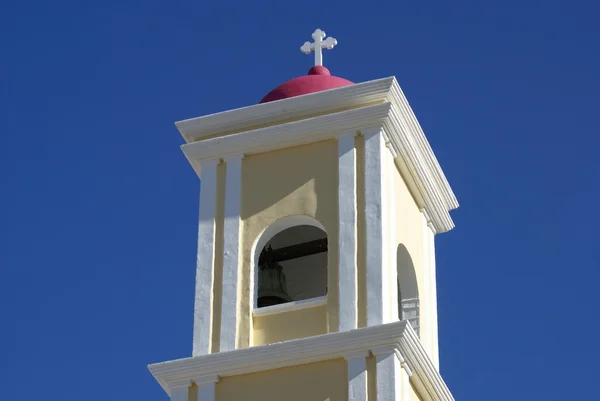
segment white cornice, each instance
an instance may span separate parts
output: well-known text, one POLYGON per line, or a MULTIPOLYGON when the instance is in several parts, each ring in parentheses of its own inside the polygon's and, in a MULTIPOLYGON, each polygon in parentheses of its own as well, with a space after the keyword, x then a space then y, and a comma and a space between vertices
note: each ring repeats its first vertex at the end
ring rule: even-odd
POLYGON ((149 370, 168 394, 173 384, 200 377, 222 377, 238 375, 346 357, 362 351, 368 352, 386 347, 397 354, 401 362, 405 363, 411 375, 410 379, 426 401, 454 401, 452 396, 442 378, 431 362, 416 334, 406 321, 376 326, 288 341, 272 344, 182 359, 149 365, 149 370))
POLYGON ((174 123, 187 142, 193 142, 206 138, 238 132, 246 131, 261 127, 269 126, 304 118, 308 116, 320 115, 384 100, 396 79, 389 77, 349 86, 291 98, 236 109, 181 121, 174 123))
POLYGON ((335 138, 340 135, 376 129, 383 129, 387 144, 418 203, 429 215, 436 232, 441 233, 451 230, 454 226, 449 211, 458 207, 456 198, 413 112, 395 79, 391 77, 335 89, 229 111, 175 123, 188 143, 182 146, 183 151, 197 173, 201 175, 201 168, 205 161, 225 158, 232 154, 253 154, 335 138))

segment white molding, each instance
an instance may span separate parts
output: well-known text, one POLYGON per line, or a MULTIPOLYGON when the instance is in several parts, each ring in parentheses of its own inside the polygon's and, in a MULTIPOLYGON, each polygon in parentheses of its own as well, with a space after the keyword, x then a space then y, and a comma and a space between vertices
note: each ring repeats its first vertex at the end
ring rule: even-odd
POLYGON ((202 177, 200 195, 196 275, 194 309, 193 340, 192 355, 196 356, 210 353, 212 331, 213 311, 214 259, 215 239, 215 217, 217 174, 217 163, 204 168, 202 177))
POLYGON ((276 125, 204 140, 186 144, 181 147, 188 159, 201 161, 206 158, 225 157, 230 154, 244 153, 248 155, 295 146, 306 144, 327 139, 333 139, 338 135, 353 131, 368 129, 375 126, 381 126, 389 115, 392 105, 387 102, 363 107, 276 125))
POLYGON ((339 278, 338 282, 339 304, 339 331, 356 329, 358 322, 358 301, 357 252, 357 215, 356 168, 356 153, 354 139, 354 134, 338 137, 338 224, 339 231, 338 236, 338 270, 339 278))
POLYGON ((363 350, 372 350, 386 345, 395 347, 397 355, 402 356, 412 373, 410 380, 418 388, 424 401, 454 401, 452 396, 409 323, 403 321, 354 330, 327 334, 277 343, 194 357, 153 364, 148 367, 153 376, 168 393, 170 383, 192 378, 215 375, 223 377, 245 374, 333 359, 343 358, 350 353, 363 350))
POLYGON ((312 298, 289 302, 281 304, 275 305, 259 308, 255 308, 252 313, 254 317, 259 317, 306 309, 311 308, 322 306, 327 304, 327 296, 321 296, 312 298))
POLYGON ((352 130, 362 130, 369 126, 384 125, 384 130, 388 136, 388 144, 407 181, 414 185, 414 196, 422 202, 420 206, 427 210, 437 233, 448 231, 454 227, 449 211, 458 207, 458 203, 418 122, 395 78, 391 77, 349 86, 225 112, 178 122, 177 127, 189 143, 181 147, 197 172, 197 163, 206 158, 214 158, 233 153, 258 153, 327 139, 352 130))
POLYGON ((366 249, 366 263, 367 269, 366 292, 367 325, 371 326, 386 323, 388 311, 386 306, 389 302, 389 298, 385 287, 388 286, 386 270, 389 266, 385 263, 387 258, 385 246, 386 242, 385 222, 385 208, 384 189, 386 185, 384 171, 385 171, 384 160, 386 153, 383 134, 379 131, 364 133, 364 144, 365 198, 365 207, 366 223, 365 227, 366 249))
POLYGON ((225 217, 224 226, 223 259, 222 294, 220 347, 220 351, 230 351, 236 348, 237 342, 238 318, 240 256, 240 216, 241 184, 242 154, 227 158, 226 165, 225 200, 225 217))
POLYGON ((280 124, 285 121, 300 119, 317 114, 326 114, 345 109, 361 106, 367 103, 381 102, 386 98, 395 80, 393 77, 388 77, 345 87, 267 103, 254 105, 209 115, 176 122, 176 126, 187 142, 192 142, 229 133, 243 132, 257 127, 280 124))
POLYGON ((365 359, 368 355, 368 352, 363 351, 361 356, 357 355, 361 352, 354 354, 358 357, 353 358, 349 358, 346 355, 347 363, 348 385, 348 401, 367 401, 368 396, 367 385, 367 364, 365 359))

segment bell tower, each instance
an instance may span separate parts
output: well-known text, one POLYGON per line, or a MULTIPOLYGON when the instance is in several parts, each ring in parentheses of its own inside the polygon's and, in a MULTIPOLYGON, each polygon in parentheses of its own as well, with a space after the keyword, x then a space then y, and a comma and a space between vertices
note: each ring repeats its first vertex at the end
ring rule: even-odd
POLYGON ((416 118, 394 77, 356 83, 331 75, 323 65, 322 49, 331 49, 338 43, 318 28, 300 50, 315 54, 315 64, 306 75, 295 78, 273 89, 256 105, 175 123, 187 143, 181 148, 201 180, 192 357, 149 365, 149 369, 173 401, 279 400, 282 394, 293 401, 357 401, 454 400, 439 373, 434 237, 454 228, 449 212, 459 205, 416 118))

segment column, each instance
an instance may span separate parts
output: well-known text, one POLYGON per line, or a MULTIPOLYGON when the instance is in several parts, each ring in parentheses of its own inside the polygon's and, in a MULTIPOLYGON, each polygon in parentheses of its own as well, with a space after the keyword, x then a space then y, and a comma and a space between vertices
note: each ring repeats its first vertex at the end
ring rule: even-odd
POLYGON ((367 325, 371 326, 385 323, 391 314, 389 310, 391 306, 389 299, 389 286, 388 275, 389 267, 387 263, 389 257, 385 246, 386 218, 384 214, 385 204, 385 189, 386 185, 384 160, 386 149, 384 137, 380 130, 365 133, 365 187, 366 221, 366 257, 367 279, 367 325))
POLYGON ((215 210, 217 177, 216 172, 219 159, 201 163, 201 186, 200 197, 196 276, 194 310, 193 343, 192 357, 210 353, 210 346, 212 325, 213 307, 212 303, 214 276, 215 210))
POLYGON ((215 401, 215 386, 219 379, 218 376, 211 376, 209 377, 203 377, 197 378, 193 380, 196 384, 198 388, 197 397, 197 401, 215 401))
POLYGON ((173 401, 188 401, 189 390, 192 383, 192 380, 180 380, 182 381, 171 382, 168 384, 169 388, 170 400, 173 401))
POLYGON ((396 353, 396 347, 390 346, 374 349, 371 351, 376 358, 376 401, 405 401, 410 398, 402 398, 402 370, 401 363, 396 353))
POLYGON ((345 356, 348 367, 348 401, 367 401, 367 370, 366 359, 369 355, 369 351, 356 351, 345 356))
POLYGON ((236 348, 237 332, 238 323, 237 319, 238 299, 240 244, 241 169, 243 155, 233 155, 224 159, 226 166, 225 199, 225 214, 224 227, 223 256, 222 301, 220 343, 220 352, 233 350, 236 348))
POLYGON ((339 331, 347 331, 357 328, 357 296, 358 292, 357 275, 357 222, 356 209, 357 205, 356 196, 356 153, 354 141, 354 132, 338 137, 338 205, 339 231, 338 235, 339 269, 339 331))

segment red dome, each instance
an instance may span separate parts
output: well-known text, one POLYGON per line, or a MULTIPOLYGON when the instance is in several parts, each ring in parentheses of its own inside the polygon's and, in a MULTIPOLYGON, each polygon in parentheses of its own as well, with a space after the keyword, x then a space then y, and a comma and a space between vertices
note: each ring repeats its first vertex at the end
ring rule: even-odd
POLYGON ((307 94, 346 86, 354 84, 352 82, 339 77, 332 76, 327 68, 320 66, 314 66, 309 70, 308 75, 298 77, 290 80, 280 85, 267 94, 259 103, 264 103, 288 98, 307 94))

